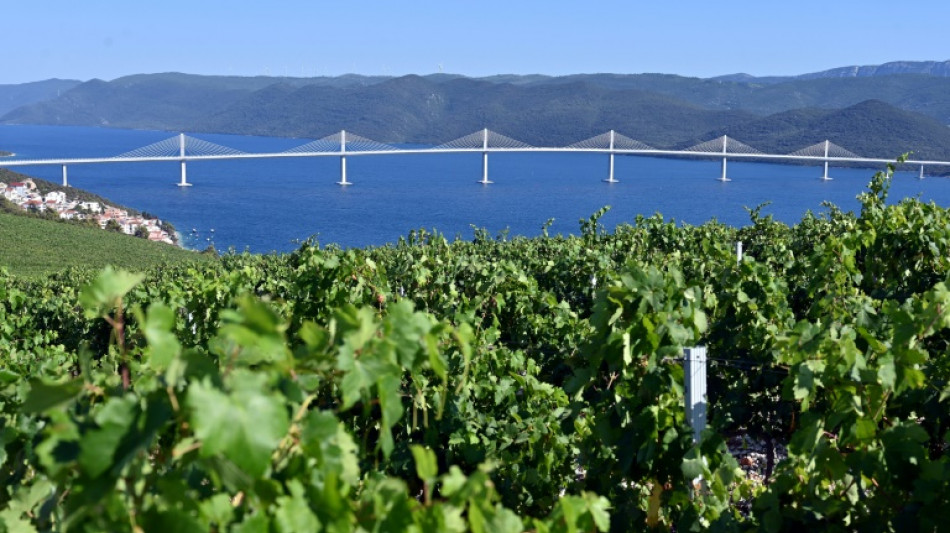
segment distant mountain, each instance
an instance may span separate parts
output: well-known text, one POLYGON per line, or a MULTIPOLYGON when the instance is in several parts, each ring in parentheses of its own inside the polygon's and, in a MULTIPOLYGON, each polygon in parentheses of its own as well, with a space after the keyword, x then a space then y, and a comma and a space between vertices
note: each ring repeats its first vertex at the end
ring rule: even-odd
POLYGON ((885 63, 881 65, 854 66, 840 67, 818 72, 785 76, 753 76, 745 73, 741 73, 718 76, 710 79, 716 81, 756 84, 767 84, 782 83, 795 80, 829 78, 844 78, 875 77, 911 74, 941 77, 950 77, 950 60, 941 62, 937 61, 898 61, 885 63))
POLYGON ((943 77, 950 77, 950 60, 941 62, 933 61, 903 61, 889 62, 881 65, 869 66, 853 66, 836 68, 824 71, 796 76, 799 79, 830 78, 871 77, 888 76, 900 74, 913 74, 943 77))
POLYGON ((0 85, 0 117, 14 109, 37 102, 51 99, 56 97, 80 84, 80 81, 70 80, 51 79, 43 81, 10 85, 0 85))
POLYGON ((734 126, 717 128, 685 143, 682 147, 726 134, 761 151, 784 154, 827 140, 864 157, 895 158, 906 152, 913 152, 913 158, 950 161, 950 128, 928 117, 899 109, 880 101, 870 100, 840 110, 804 109, 782 112, 734 126))
POLYGON ((692 78, 660 74, 589 74, 553 77, 541 75, 500 75, 477 79, 451 74, 397 77, 351 75, 328 78, 202 76, 172 73, 128 76, 111 81, 94 80, 76 85, 56 97, 17 108, 0 117, 3 123, 88 125, 318 138, 343 129, 384 142, 442 143, 485 127, 536 145, 564 145, 613 129, 657 147, 673 147, 721 131, 751 143, 759 132, 772 131, 760 138, 769 146, 790 147, 807 136, 801 131, 823 127, 829 132, 848 129, 855 136, 873 122, 877 140, 834 141, 863 155, 889 156, 905 149, 942 153, 946 129, 937 126, 950 124, 950 77, 939 75, 946 63, 929 62, 860 67, 852 77, 818 76, 767 83, 748 75, 737 75, 734 80, 692 78), (751 139, 740 138, 748 131, 751 139))
POLYGON ((307 137, 320 137, 345 129, 383 142, 442 143, 486 127, 526 142, 541 145, 564 145, 613 129, 635 135, 644 142, 665 146, 717 126, 736 124, 755 118, 752 114, 739 111, 709 111, 660 94, 629 90, 612 91, 589 83, 573 83, 519 86, 459 78, 440 83, 418 76, 405 76, 369 86, 346 89, 312 86, 295 89, 285 85, 269 87, 193 124, 193 130, 307 137))
POLYGON ((133 128, 182 129, 196 119, 221 110, 255 92, 278 83, 292 87, 308 85, 322 85, 336 87, 356 87, 378 82, 385 78, 352 75, 332 78, 298 78, 206 76, 172 73, 127 76, 111 81, 93 80, 79 84, 55 98, 18 108, 2 117, 2 121, 8 123, 66 125, 88 125, 133 128))

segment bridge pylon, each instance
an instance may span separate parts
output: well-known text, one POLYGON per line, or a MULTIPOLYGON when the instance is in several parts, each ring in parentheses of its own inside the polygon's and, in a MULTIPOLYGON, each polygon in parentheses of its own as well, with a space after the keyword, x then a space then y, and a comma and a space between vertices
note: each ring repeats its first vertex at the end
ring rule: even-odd
POLYGON ((482 179, 479 181, 483 186, 494 183, 488 179, 488 144, 489 130, 486 128, 483 129, 482 150, 482 179))
POLYGON ((187 177, 185 153, 185 146, 186 142, 184 133, 179 133, 179 145, 180 167, 180 181, 178 184, 179 187, 189 187, 193 184, 187 183, 187 177))
POLYGON ((65 165, 62 165, 62 186, 64 187, 68 187, 67 172, 67 165, 63 164, 65 165))
POLYGON ((725 183, 731 181, 727 176, 727 158, 726 156, 728 148, 728 136, 724 135, 722 139, 723 140, 722 149, 722 153, 723 155, 721 165, 721 176, 718 180, 725 183))
POLYGON ((340 148, 341 180, 337 184, 341 186, 347 186, 352 184, 347 181, 346 160, 346 134, 345 130, 341 130, 340 135, 340 148))
POLYGON ((829 181, 833 179, 829 175, 829 162, 828 160, 830 148, 830 141, 826 139, 824 147, 824 172, 822 178, 821 176, 822 181, 829 181))
POLYGON ((925 177, 924 169, 924 165, 922 163, 920 166, 918 178, 919 180, 923 180, 925 177))
POLYGON ((611 129, 609 132, 609 150, 608 155, 609 159, 608 164, 608 178, 603 182, 610 183, 619 183, 615 178, 615 155, 614 151, 615 147, 615 131, 611 129))

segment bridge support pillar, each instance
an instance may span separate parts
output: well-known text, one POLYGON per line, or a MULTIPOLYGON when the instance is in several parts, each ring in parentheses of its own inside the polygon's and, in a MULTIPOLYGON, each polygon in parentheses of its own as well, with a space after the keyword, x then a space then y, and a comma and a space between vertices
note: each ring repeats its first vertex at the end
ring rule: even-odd
POLYGON ((187 182, 187 178, 185 154, 186 148, 186 139, 184 133, 180 133, 179 136, 180 171, 180 179, 179 187, 188 187, 192 185, 187 182))
POLYGON ((341 156, 340 159, 341 179, 337 184, 341 186, 347 186, 352 184, 347 181, 346 160, 346 134, 345 130, 341 130, 340 144, 340 152, 341 156))
POLYGON ((824 181, 828 181, 832 179, 829 175, 829 164, 828 160, 830 148, 830 140, 826 139, 824 147, 824 158, 825 156, 824 164, 824 173, 821 179, 824 181))
POLYGON ((482 164, 482 179, 478 182, 484 185, 494 183, 488 179, 488 130, 486 127, 483 131, 483 141, 482 164))
POLYGON ((488 179, 488 152, 482 152, 482 179, 478 182, 484 185, 492 184, 493 182, 488 179))
POLYGON ((723 182, 728 182, 732 180, 727 177, 727 158, 723 157, 721 165, 721 177, 717 180, 723 182))
POLYGON ((341 179, 337 184, 341 186, 346 186, 351 185, 351 182, 348 182, 347 178, 346 161, 346 155, 340 157, 340 169, 341 175, 340 173, 341 179))
POLYGON ((64 163, 64 165, 62 165, 62 186, 64 187, 68 187, 67 171, 67 167, 64 163))
POLYGON ((614 146, 615 134, 614 130, 610 130, 609 148, 608 177, 604 182, 611 183, 616 183, 619 181, 615 179, 615 161, 614 146))
POLYGON ((924 167, 924 165, 921 165, 919 171, 918 179, 920 179, 921 180, 925 178, 924 167))
POLYGON ((182 160, 180 163, 180 181, 178 184, 179 187, 189 187, 193 185, 187 182, 186 161, 182 160))
POLYGON ((722 139, 723 139, 722 153, 721 174, 719 181, 723 182, 727 182, 731 181, 727 176, 727 159, 726 155, 728 152, 728 136, 724 135, 722 139))

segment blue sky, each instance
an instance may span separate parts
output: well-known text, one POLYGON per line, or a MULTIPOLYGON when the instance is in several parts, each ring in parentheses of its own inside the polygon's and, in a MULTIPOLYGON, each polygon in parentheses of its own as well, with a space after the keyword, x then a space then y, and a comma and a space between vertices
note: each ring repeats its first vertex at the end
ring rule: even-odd
POLYGON ((950 60, 950 38, 947 33, 950 7, 948 0, 866 1, 642 1, 526 1, 508 0, 376 1, 271 1, 169 0, 148 2, 91 0, 7 1, 0 6, 3 22, 0 32, 0 85, 54 78, 111 80, 129 74, 173 71, 206 74, 315 76, 350 73, 396 75, 447 72, 476 76, 505 73, 554 75, 599 72, 628 73, 656 72, 705 77, 741 72, 757 75, 801 74, 840 66, 876 64, 897 60, 950 60))

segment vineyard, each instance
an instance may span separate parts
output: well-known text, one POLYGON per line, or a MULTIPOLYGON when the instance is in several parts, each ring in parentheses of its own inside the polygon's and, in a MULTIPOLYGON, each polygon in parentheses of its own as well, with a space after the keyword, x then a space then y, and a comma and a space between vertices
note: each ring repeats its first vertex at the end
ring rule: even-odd
POLYGON ((880 531, 946 529, 950 508, 950 288, 950 211, 912 199, 887 203, 890 172, 874 176, 856 214, 833 208, 788 227, 753 209, 746 227, 678 225, 655 215, 608 231, 599 223, 604 210, 581 222, 578 237, 509 238, 477 231, 473 241, 450 240, 435 232, 415 231, 394 246, 345 250, 309 242, 287 255, 232 255, 145 272, 71 270, 39 281, 0 272, 0 531, 161 531, 192 532, 410 531, 543 532, 661 530, 880 531), (695 444, 683 408, 683 348, 701 344, 709 351, 708 428, 695 444), (787 458, 771 458, 764 482, 747 478, 725 443, 740 433, 787 447, 787 458))

